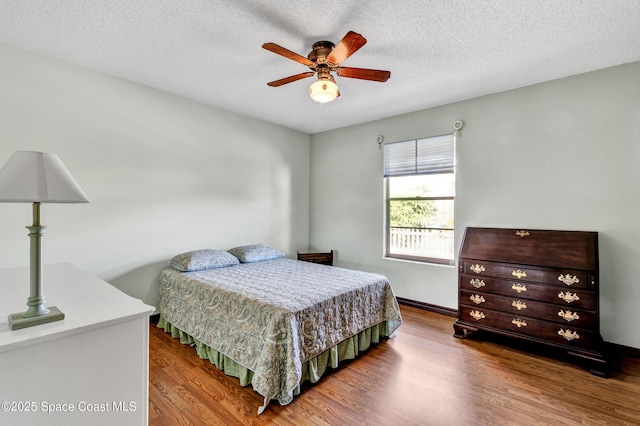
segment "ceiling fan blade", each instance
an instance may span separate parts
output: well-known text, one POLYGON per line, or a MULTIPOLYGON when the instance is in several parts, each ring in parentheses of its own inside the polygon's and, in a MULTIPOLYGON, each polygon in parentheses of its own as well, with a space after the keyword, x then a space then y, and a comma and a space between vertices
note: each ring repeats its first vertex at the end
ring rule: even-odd
POLYGON ((340 67, 336 69, 336 74, 342 77, 361 79, 381 82, 385 82, 389 79, 391 74, 390 71, 379 70, 358 68, 344 67, 340 67))
POLYGON ((287 77, 274 81, 267 83, 269 85, 267 86, 276 87, 289 83, 315 75, 315 72, 310 71, 303 73, 294 75, 287 77))
POLYGON ((350 30, 337 45, 333 49, 327 57, 327 61, 334 65, 339 65, 359 49, 367 43, 366 39, 361 35, 350 30))
POLYGON ((289 50, 278 45, 274 43, 265 43, 261 46, 265 49, 300 63, 307 66, 313 66, 314 62, 309 59, 289 50))

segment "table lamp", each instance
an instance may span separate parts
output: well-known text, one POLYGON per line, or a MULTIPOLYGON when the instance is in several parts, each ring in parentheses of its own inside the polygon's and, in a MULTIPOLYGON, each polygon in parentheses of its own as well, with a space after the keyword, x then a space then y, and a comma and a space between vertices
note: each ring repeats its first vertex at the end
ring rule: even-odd
POLYGON ((0 170, 0 202, 25 203, 33 203, 33 225, 25 227, 29 230, 30 244, 30 296, 27 300, 28 308, 26 312, 9 315, 9 323, 12 330, 28 327, 64 319, 64 313, 54 306, 45 308, 46 299, 42 292, 42 283, 41 238, 44 226, 40 226, 40 203, 85 203, 89 202, 88 198, 63 164, 57 155, 47 153, 30 151, 16 151, 0 170))

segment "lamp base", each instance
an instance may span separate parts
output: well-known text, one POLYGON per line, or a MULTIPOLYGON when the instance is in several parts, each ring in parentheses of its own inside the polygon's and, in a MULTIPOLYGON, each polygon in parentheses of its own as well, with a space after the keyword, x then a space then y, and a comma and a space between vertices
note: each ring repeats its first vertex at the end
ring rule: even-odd
POLYGON ((11 330, 15 330, 52 322, 64 319, 64 313, 54 306, 46 308, 51 311, 47 314, 28 317, 23 317, 23 313, 10 314, 8 318, 11 330))

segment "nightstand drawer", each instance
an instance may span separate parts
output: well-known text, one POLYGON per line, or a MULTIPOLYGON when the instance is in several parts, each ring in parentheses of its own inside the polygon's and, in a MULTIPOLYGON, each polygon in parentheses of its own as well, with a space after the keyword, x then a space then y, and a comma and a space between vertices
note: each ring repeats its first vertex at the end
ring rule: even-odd
POLYGON ((297 252, 297 260, 327 265, 332 266, 333 264, 333 249, 329 252, 321 253, 303 253, 297 252))

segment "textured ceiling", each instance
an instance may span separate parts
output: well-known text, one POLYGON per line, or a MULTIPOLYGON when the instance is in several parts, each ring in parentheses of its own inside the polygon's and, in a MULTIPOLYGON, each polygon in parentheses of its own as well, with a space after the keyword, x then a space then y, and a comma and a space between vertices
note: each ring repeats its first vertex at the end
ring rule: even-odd
POLYGON ((0 42, 226 109, 310 133, 342 127, 621 64, 640 60, 640 0, 371 0, 367 1, 277 0, 255 1, 241 0, 1 0, 0 5, 0 42), (308 90, 312 77, 272 89, 267 82, 309 70, 305 66, 260 48, 264 42, 273 42, 306 57, 314 41, 329 40, 337 43, 349 29, 362 34, 369 42, 345 62, 345 66, 391 70, 390 81, 382 83, 336 77, 342 96, 332 103, 321 105, 310 100, 308 90))

